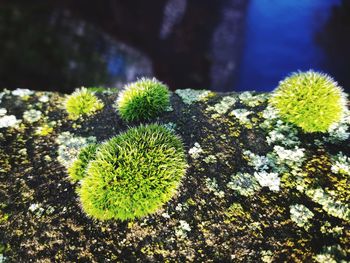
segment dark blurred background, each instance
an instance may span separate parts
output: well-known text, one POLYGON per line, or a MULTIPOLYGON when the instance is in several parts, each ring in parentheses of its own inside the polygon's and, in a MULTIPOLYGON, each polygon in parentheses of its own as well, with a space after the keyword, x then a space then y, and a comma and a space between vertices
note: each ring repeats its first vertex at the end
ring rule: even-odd
POLYGON ((219 91, 250 90, 269 91, 276 87, 279 81, 293 71, 313 69, 328 73, 336 79, 345 90, 350 91, 350 0, 310 0, 306 1, 284 0, 134 0, 56 0, 47 1, 37 0, 12 0, 0 1, 0 89, 26 88, 40 90, 54 90, 62 92, 70 92, 75 88, 81 86, 96 86, 119 87, 142 76, 155 76, 169 85, 171 89, 183 88, 208 89, 219 91))

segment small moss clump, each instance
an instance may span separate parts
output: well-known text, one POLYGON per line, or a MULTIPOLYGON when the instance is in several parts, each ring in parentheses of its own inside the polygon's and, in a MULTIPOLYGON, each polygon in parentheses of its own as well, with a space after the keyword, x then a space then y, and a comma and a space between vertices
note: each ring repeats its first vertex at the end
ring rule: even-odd
POLYGON ((69 95, 65 102, 65 107, 70 119, 75 120, 84 115, 90 115, 103 108, 104 106, 103 102, 96 97, 93 92, 92 92, 85 88, 83 88, 76 90, 73 94, 69 95))
POLYGON ((83 209, 87 215, 100 220, 117 219, 124 220, 138 218, 154 212, 172 197, 185 173, 187 164, 186 163, 183 145, 180 139, 163 126, 154 124, 132 128, 127 131, 111 139, 100 146, 96 154, 96 159, 90 162, 87 171, 87 175, 82 181, 81 187, 78 191, 83 209))
POLYGON ((83 179, 86 175, 86 172, 88 165, 91 160, 95 159, 96 153, 98 146, 97 144, 92 143, 81 149, 76 160, 74 161, 68 169, 68 174, 72 181, 79 181, 83 179))
POLYGON ((279 112, 282 118, 286 121, 294 124, 300 127, 306 132, 326 132, 331 126, 333 124, 340 122, 344 114, 346 107, 346 95, 338 85, 332 78, 325 74, 312 71, 303 72, 295 73, 280 82, 278 88, 275 90, 270 102, 279 112))
POLYGON ((117 101, 117 107, 120 115, 123 120, 130 121, 154 118, 158 113, 166 110, 167 107, 170 106, 170 99, 169 91, 166 85, 165 85, 154 78, 150 79, 143 78, 135 82, 125 86, 124 90, 120 92, 117 101))

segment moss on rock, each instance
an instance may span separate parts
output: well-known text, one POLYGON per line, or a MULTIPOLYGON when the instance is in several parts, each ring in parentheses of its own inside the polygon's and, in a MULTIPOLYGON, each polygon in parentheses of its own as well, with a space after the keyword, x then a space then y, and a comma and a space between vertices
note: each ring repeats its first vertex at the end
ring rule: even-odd
MULTIPOLYGON (((139 261, 256 262, 310 262, 329 259, 341 262, 350 260, 349 186, 349 146, 350 122, 347 116, 336 126, 324 133, 306 133, 299 127, 282 119, 277 110, 267 103, 270 93, 259 94, 252 92, 223 94, 210 92, 185 91, 195 98, 188 104, 176 93, 169 93, 172 109, 154 117, 157 122, 165 125, 161 133, 176 134, 182 138, 184 151, 182 157, 188 161, 187 173, 183 176, 175 194, 158 206, 154 213, 147 213, 135 218, 135 210, 127 209, 132 215, 124 218, 128 222, 93 220, 85 214, 77 198, 76 187, 83 187, 88 178, 90 169, 100 173, 109 172, 99 149, 79 157, 85 147, 91 143, 111 144, 114 137, 134 129, 120 117, 113 107, 118 94, 114 92, 101 92, 96 95, 105 105, 98 114, 72 121, 61 106, 65 99, 61 94, 18 90, 13 92, 5 91, 0 93, 0 117, 13 116, 16 124, 0 126, 0 201, 0 243, 10 248, 1 252, 9 262, 37 261, 84 262, 107 260, 112 261, 139 261), (67 169, 78 159, 83 160, 76 166, 80 182, 72 184, 67 177, 67 169), (24 112, 32 109, 42 112, 40 120, 32 122, 23 119, 24 112)), ((125 158, 111 163, 110 168, 116 170, 144 171, 140 175, 148 176, 153 174, 147 172, 156 167, 162 173, 167 166, 156 163, 150 143, 157 141, 158 136, 143 133, 136 140, 126 136, 120 136, 109 159, 116 159, 116 153, 123 152, 125 158), (135 146, 145 149, 136 156, 133 150, 135 146)), ((113 173, 101 186, 111 189, 123 181, 113 173)), ((117 205, 105 196, 102 212, 108 207, 117 205)), ((150 188, 134 200, 132 204, 148 195, 154 188, 150 188)), ((162 153, 173 159, 171 149, 162 147, 162 153)), ((135 187, 135 192, 143 186, 127 181, 126 185, 135 187)), ((85 190, 96 195, 98 185, 85 190)), ((145 212, 146 202, 137 202, 145 212)), ((141 121, 133 121, 136 127, 141 125, 141 121)), ((170 167, 180 169, 178 164, 170 167)))

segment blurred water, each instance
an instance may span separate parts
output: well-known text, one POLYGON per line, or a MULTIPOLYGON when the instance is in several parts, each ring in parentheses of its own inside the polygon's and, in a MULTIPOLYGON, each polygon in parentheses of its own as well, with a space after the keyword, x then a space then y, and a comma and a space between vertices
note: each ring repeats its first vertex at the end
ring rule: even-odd
POLYGON ((237 85, 232 89, 237 90, 248 90, 269 91, 273 89, 278 85, 278 81, 284 78, 291 72, 299 70, 307 70, 311 68, 317 70, 327 72, 325 60, 325 51, 316 42, 316 36, 317 32, 321 31, 331 14, 332 7, 340 4, 341 0, 251 0, 247 15, 246 21, 245 44, 241 63, 238 74, 238 80, 237 85))

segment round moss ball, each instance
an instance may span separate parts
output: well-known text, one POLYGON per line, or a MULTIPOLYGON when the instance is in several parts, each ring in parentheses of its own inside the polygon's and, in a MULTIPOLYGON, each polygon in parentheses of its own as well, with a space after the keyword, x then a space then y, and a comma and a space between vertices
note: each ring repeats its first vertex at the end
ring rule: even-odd
POLYGON ((126 85, 122 91, 119 94, 117 101, 117 106, 119 114, 123 120, 128 121, 140 120, 144 120, 152 118, 156 116, 161 112, 165 111, 168 106, 170 106, 170 96, 169 92, 168 87, 154 78, 152 79, 143 78, 135 82, 127 85, 126 85))
POLYGON ((295 124, 304 130, 304 132, 326 132, 334 124, 340 122, 346 109, 346 95, 338 85, 332 78, 325 74, 312 71, 295 73, 280 82, 278 87, 273 93, 272 97, 269 102, 277 109, 281 117, 286 121, 295 124))
POLYGON ((67 112, 70 119, 75 120, 84 115, 91 115, 95 113, 97 111, 103 108, 104 106, 103 102, 96 97, 93 92, 92 92, 85 88, 82 88, 77 90, 67 97, 66 101, 65 102, 65 107, 67 112))
POLYGON ((68 169, 68 174, 71 180, 75 182, 81 180, 86 176, 86 172, 88 165, 91 160, 95 159, 96 153, 98 146, 97 144, 90 144, 82 148, 79 153, 77 159, 76 158, 68 169))
POLYGON ((182 142, 179 138, 163 126, 154 124, 132 128, 127 131, 111 139, 100 146, 96 155, 96 159, 90 162, 88 168, 86 177, 82 180, 81 187, 78 191, 83 209, 87 215, 100 220, 117 219, 124 220, 142 217, 156 211, 174 195, 182 177, 184 176, 187 165, 182 142))

